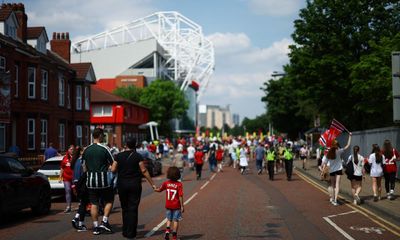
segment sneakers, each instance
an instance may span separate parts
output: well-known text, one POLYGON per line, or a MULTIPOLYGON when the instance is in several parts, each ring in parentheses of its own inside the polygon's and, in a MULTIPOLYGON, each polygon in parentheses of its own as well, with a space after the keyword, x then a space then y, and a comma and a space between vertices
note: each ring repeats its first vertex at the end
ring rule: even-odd
POLYGON ((93 232, 94 235, 98 235, 101 234, 102 230, 102 228, 98 227, 94 227, 93 232))
POLYGON ((106 233, 113 233, 111 226, 108 221, 106 222, 102 221, 100 226, 99 227, 105 230, 106 233))
POLYGON ((355 194, 354 199, 356 205, 360 205, 361 204, 361 200, 359 196, 357 194, 356 196, 355 194))
POLYGON ((378 200, 378 196, 374 195, 373 200, 375 202, 379 201, 378 200))
POLYGON ((166 231, 164 235, 164 239, 167 240, 169 240, 170 239, 169 235, 170 237, 170 233, 166 231))
POLYGON ((262 169, 258 170, 258 175, 260 175, 262 170, 260 170, 262 169))
POLYGON ((333 201, 331 202, 333 206, 339 206, 340 205, 337 201, 333 201))
POLYGON ((73 227, 73 228, 78 229, 78 226, 79 218, 75 218, 77 217, 73 218, 71 222, 73 227))
POLYGON ((64 213, 71 213, 71 207, 67 207, 64 211, 64 213))
POLYGON ((77 227, 77 232, 83 232, 87 231, 87 227, 83 224, 83 225, 77 227))

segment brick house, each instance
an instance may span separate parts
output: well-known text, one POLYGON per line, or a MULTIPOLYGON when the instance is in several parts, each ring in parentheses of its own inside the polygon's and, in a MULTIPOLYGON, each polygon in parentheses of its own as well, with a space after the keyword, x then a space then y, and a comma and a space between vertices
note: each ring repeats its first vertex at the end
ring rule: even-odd
POLYGON ((53 37, 50 42, 51 50, 47 50, 48 37, 44 26, 28 27, 27 18, 23 4, 2 4, 0 11, 0 94, 1 100, 0 105, 0 152, 6 152, 13 146, 18 146, 22 156, 41 154, 51 141, 60 151, 64 151, 69 144, 88 145, 90 140, 90 85, 97 81, 91 63, 82 63, 70 64, 70 52, 71 42, 69 38, 69 33, 53 33, 53 37))
POLYGON ((122 147, 127 137, 135 137, 139 141, 147 140, 147 131, 144 129, 140 129, 139 126, 148 122, 149 120, 149 109, 146 107, 134 102, 122 98, 100 88, 96 85, 92 85, 91 106, 91 123, 93 127, 100 127, 105 129, 107 143, 121 147, 122 147))

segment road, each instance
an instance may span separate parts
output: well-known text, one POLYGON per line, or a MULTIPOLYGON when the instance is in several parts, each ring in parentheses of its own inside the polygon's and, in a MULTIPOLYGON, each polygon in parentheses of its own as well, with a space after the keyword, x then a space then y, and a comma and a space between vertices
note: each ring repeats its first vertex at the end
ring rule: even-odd
MULTIPOLYGON (((361 207, 344 202, 339 206, 331 206, 325 190, 311 180, 296 171, 292 181, 288 182, 283 172, 278 174, 273 182, 264 174, 257 176, 253 162, 251 168, 246 174, 242 175, 235 169, 226 167, 223 173, 209 173, 207 166, 203 173, 203 179, 199 181, 195 180, 195 173, 185 169, 184 190, 185 211, 179 232, 180 239, 319 239, 386 239, 400 239, 400 229, 385 222, 386 220, 369 213, 361 207)), ((64 214, 65 203, 59 200, 53 203, 51 213, 47 216, 33 217, 28 210, 13 215, 0 225, 0 235, 2 239, 122 239, 121 230, 122 225, 120 204, 116 195, 115 207, 109 221, 115 230, 115 234, 93 236, 91 231, 78 233, 71 227, 71 220, 74 214, 64 214)), ((143 191, 139 215, 138 238, 157 239, 163 239, 164 222, 164 193, 154 193, 146 182, 143 182, 143 191)), ((158 186, 165 179, 165 175, 154 178, 158 186)), ((86 220, 88 226, 92 227, 89 216, 86 220)))

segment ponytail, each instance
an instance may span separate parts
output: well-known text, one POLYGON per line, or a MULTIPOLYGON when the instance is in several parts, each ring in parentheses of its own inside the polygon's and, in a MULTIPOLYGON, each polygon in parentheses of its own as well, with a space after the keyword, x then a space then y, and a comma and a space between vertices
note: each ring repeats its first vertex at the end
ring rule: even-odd
POLYGON ((353 147, 353 162, 357 165, 359 161, 358 156, 359 148, 360 147, 356 145, 356 146, 353 147))

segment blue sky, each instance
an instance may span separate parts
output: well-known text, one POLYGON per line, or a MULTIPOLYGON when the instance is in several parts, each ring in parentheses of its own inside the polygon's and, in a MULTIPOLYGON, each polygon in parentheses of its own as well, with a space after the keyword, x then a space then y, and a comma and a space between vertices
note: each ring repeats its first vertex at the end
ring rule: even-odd
POLYGON ((298 18, 299 10, 305 6, 305 0, 115 0, 111 1, 91 0, 84 1, 80 0, 22 0, 28 15, 28 26, 45 26, 50 39, 52 32, 69 32, 72 40, 94 35, 103 31, 123 24, 158 11, 177 11, 203 27, 203 33, 214 43, 216 58, 215 74, 211 77, 207 90, 200 100, 200 104, 208 104, 225 106, 229 104, 232 112, 240 115, 241 119, 245 117, 252 118, 265 112, 265 105, 260 101, 264 93, 259 89, 274 71, 281 71, 283 66, 288 62, 288 45, 292 44, 291 35, 293 31, 293 21, 298 18))

